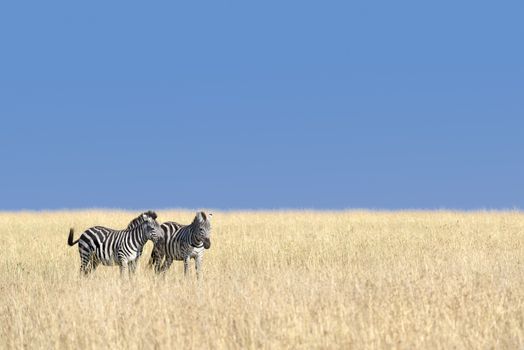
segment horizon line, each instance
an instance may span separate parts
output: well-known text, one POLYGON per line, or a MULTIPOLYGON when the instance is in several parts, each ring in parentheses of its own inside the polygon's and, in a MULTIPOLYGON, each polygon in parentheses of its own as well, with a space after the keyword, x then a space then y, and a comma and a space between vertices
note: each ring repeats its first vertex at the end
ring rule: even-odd
POLYGON ((43 212, 76 212, 101 211, 144 212, 148 210, 163 211, 193 211, 206 210, 220 212, 297 212, 301 211, 308 212, 523 212, 523 209, 518 207, 506 208, 488 208, 484 207, 472 208, 456 208, 450 207, 428 208, 413 207, 395 208, 374 208, 358 207, 336 208, 311 208, 305 207, 301 208, 293 207, 271 208, 211 208, 201 207, 197 208, 179 207, 151 208, 128 208, 106 207, 83 207, 79 208, 61 208, 19 209, 0 209, 0 213, 43 212))

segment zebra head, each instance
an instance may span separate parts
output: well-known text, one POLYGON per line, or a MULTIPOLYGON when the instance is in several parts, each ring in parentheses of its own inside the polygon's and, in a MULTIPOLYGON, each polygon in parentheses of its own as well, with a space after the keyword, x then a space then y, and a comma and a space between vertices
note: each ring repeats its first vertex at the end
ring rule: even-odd
POLYGON ((143 216, 144 221, 143 225, 146 238, 152 240, 153 242, 157 242, 163 234, 163 232, 160 226, 157 221, 153 217, 142 214, 143 216))
POLYGON ((209 249, 211 245, 210 237, 211 231, 210 219, 212 215, 211 213, 206 214, 205 212, 201 211, 197 213, 192 224, 195 237, 197 240, 203 243, 205 249, 209 249))
POLYGON ((160 226, 156 220, 157 215, 153 212, 147 212, 142 214, 137 218, 130 223, 128 227, 134 222, 138 220, 143 228, 146 239, 156 242, 163 236, 163 232, 160 226))

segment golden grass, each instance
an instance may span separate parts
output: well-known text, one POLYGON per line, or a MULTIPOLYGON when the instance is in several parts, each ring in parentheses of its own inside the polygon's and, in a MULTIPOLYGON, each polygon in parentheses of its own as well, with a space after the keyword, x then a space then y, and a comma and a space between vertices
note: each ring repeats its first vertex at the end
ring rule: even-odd
MULTIPOLYGON (((204 258, 204 278, 197 282, 194 274, 184 279, 181 262, 175 262, 165 278, 159 278, 145 268, 152 243, 147 246, 134 279, 120 279, 118 267, 100 267, 90 278, 80 278, 78 248, 66 245, 69 226, 76 227, 75 239, 87 227, 98 224, 116 228, 125 226, 137 213, 121 211, 59 212, 0 213, 0 347, 5 348, 86 348, 90 349, 207 348, 229 349, 236 348, 403 348, 407 349, 496 348, 516 349, 524 347, 524 214, 517 212, 496 213, 412 212, 316 212, 302 211, 270 212, 214 212, 212 246, 204 258)), ((159 220, 189 223, 194 212, 160 211, 159 220)))

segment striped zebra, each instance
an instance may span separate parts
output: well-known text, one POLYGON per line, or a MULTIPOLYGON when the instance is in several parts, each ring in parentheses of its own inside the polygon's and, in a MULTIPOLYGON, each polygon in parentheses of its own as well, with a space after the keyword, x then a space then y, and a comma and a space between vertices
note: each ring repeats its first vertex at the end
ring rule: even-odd
MULTIPOLYGON (((160 272, 161 264, 165 256, 165 240, 166 232, 175 232, 184 225, 174 222, 166 222, 160 225, 161 231, 156 240, 154 245, 150 259, 148 263, 148 267, 151 268, 154 266, 156 272, 160 272)), ((136 225, 136 221, 134 220, 128 224, 127 229, 133 229, 136 225)))
POLYGON ((166 222, 161 224, 162 232, 163 232, 162 237, 160 237, 154 245, 148 264, 149 269, 150 268, 154 267, 156 272, 161 272, 161 266, 163 261, 165 257, 165 251, 166 247, 165 245, 166 241, 165 237, 168 235, 170 236, 184 226, 180 224, 175 222, 166 222))
POLYGON ((195 260, 195 265, 198 278, 200 275, 204 250, 209 249, 211 245, 210 236, 211 232, 210 217, 213 215, 202 211, 197 213, 193 221, 190 225, 182 225, 175 222, 167 222, 162 224, 163 238, 158 240, 155 244, 150 258, 149 265, 155 267, 155 271, 160 272, 164 272, 168 270, 174 260, 183 260, 184 264, 184 274, 187 275, 189 267, 189 262, 191 258, 195 260), (162 264, 164 257, 165 261, 162 264))
POLYGON ((128 268, 130 274, 135 272, 138 260, 142 253, 143 247, 148 240, 155 242, 162 233, 159 225, 156 221, 157 214, 150 211, 140 215, 129 224, 132 228, 127 228, 123 230, 116 230, 100 226, 92 227, 83 232, 79 239, 73 241, 74 230, 71 227, 68 239, 69 247, 78 243, 81 262, 80 272, 86 275, 95 270, 100 263, 107 266, 115 265, 119 265, 122 276, 128 268))

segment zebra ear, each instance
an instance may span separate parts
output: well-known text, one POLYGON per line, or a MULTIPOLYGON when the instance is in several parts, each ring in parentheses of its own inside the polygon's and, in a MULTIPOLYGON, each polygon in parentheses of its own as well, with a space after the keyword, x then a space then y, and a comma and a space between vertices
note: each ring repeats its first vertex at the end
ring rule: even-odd
POLYGON ((207 218, 206 217, 204 212, 200 211, 201 212, 197 212, 196 217, 197 222, 201 223, 205 221, 206 221, 207 218))

